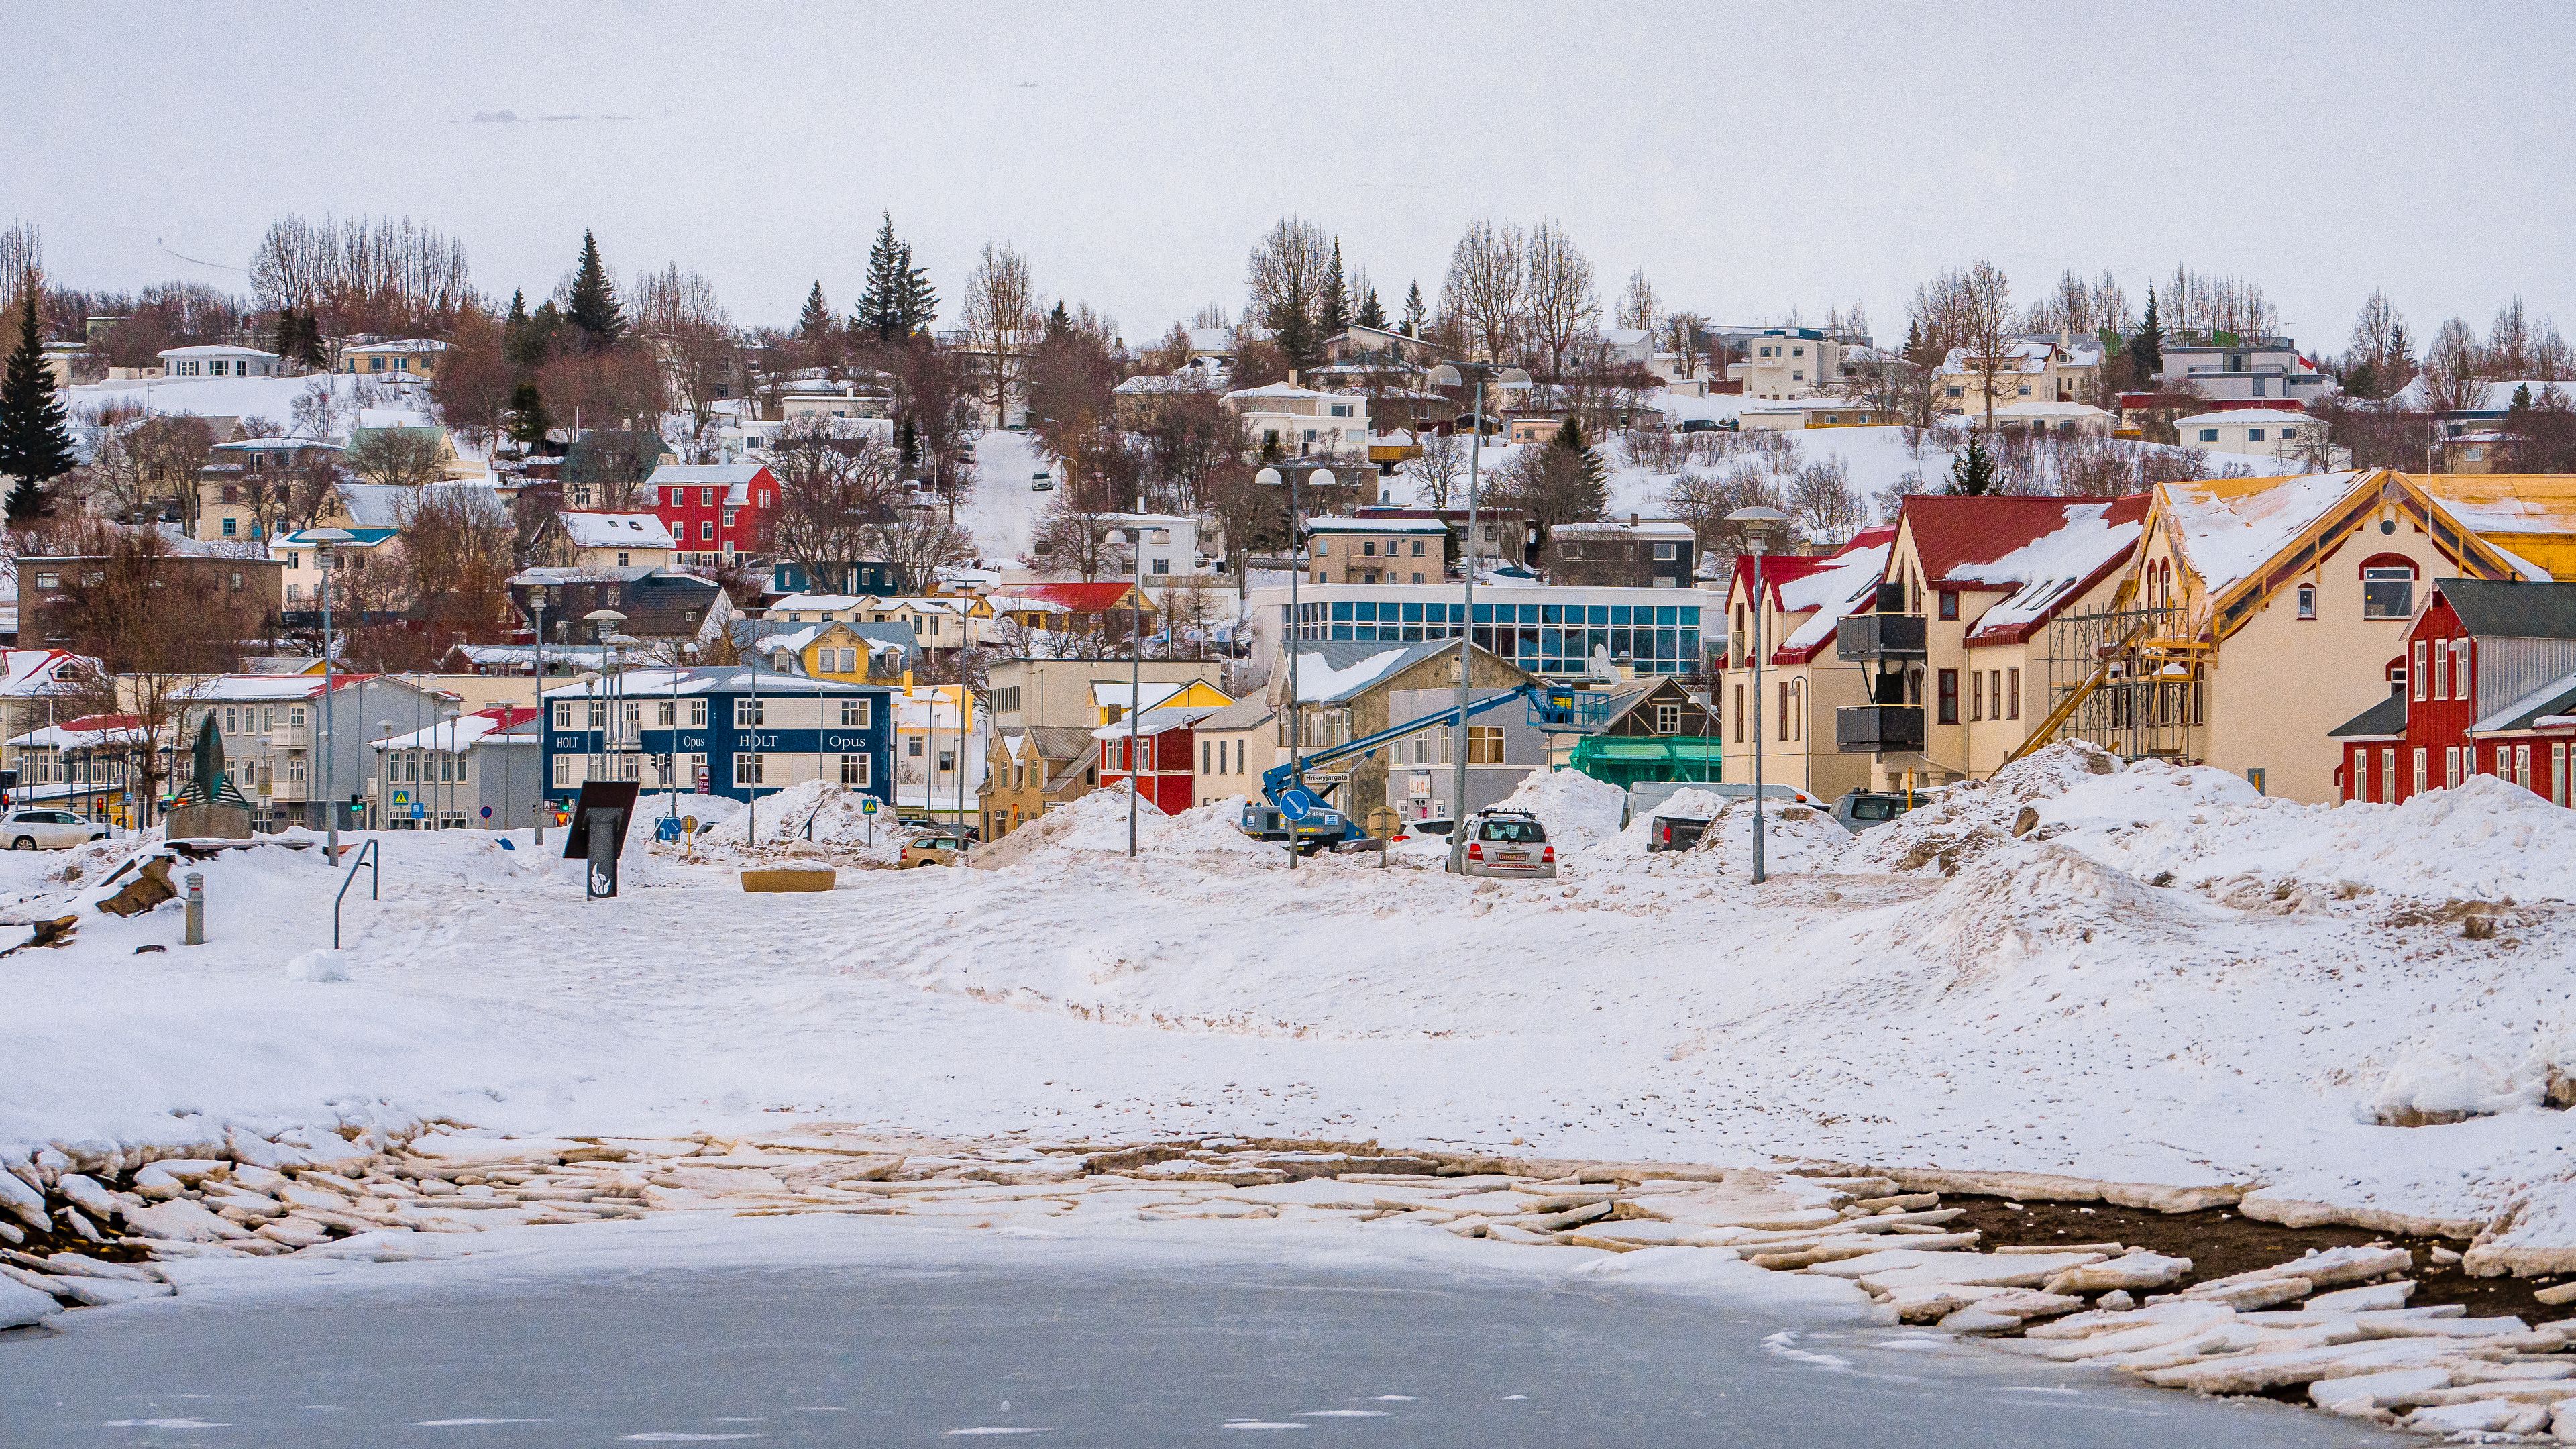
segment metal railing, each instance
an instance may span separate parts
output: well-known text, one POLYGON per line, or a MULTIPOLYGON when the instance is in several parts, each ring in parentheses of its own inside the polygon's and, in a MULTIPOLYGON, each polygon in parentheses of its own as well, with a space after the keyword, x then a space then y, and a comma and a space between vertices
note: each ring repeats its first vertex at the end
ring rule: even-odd
POLYGON ((359 869, 363 866, 370 870, 371 881, 370 900, 380 900, 381 869, 380 841, 372 836, 361 844, 357 855, 350 865, 342 886, 335 897, 333 927, 333 950, 341 950, 341 905, 359 869))

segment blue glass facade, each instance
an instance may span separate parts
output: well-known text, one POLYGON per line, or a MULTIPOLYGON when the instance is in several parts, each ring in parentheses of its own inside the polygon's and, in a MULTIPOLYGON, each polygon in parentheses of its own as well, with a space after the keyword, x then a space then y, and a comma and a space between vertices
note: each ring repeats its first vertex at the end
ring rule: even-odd
MULTIPOLYGON (((1596 650, 1631 659, 1642 674, 1696 674, 1702 672, 1701 607, 1695 604, 1480 603, 1475 604, 1475 643, 1488 651, 1542 677, 1582 675, 1596 650)), ((1433 601, 1335 600, 1300 604, 1293 639, 1417 642, 1458 637, 1464 604, 1433 601)))
MULTIPOLYGON (((685 681, 672 712, 677 726, 662 723, 672 698, 642 688, 618 698, 550 691, 543 742, 546 794, 566 803, 579 795, 579 782, 557 766, 557 756, 581 757, 579 773, 611 779, 632 760, 648 795, 660 787, 659 758, 674 752, 703 760, 709 792, 739 800, 774 794, 794 780, 815 778, 817 755, 824 756, 823 779, 843 781, 842 757, 866 757, 851 788, 892 803, 894 772, 892 741, 893 689, 763 675, 757 705, 736 668, 723 686, 692 691, 685 681), (629 707, 638 715, 623 743, 612 746, 608 715, 629 707), (821 692, 823 726, 813 726, 817 690, 821 692), (757 768, 758 782, 740 777, 757 768), (756 766, 742 759, 756 754, 756 766)), ((684 776, 683 792, 695 783, 684 776)))

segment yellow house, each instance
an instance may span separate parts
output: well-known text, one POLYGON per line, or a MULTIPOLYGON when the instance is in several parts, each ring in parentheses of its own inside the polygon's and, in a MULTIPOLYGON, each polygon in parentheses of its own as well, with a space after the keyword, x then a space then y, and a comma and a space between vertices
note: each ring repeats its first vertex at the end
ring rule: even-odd
MULTIPOLYGON (((1174 684, 1145 680, 1141 690, 1142 707, 1146 709, 1222 708, 1236 703, 1234 698, 1205 680, 1193 680, 1174 684)), ((1131 712, 1130 687, 1125 680, 1112 682, 1095 682, 1092 687, 1094 708, 1098 727, 1116 723, 1131 712)))
POLYGON ((1751 556, 1739 556, 1727 594, 1728 646, 1710 695, 1723 740, 1720 778, 1729 783, 1751 783, 1757 755, 1764 784, 1786 784, 1827 800, 1870 783, 1870 756, 1839 750, 1834 727, 1840 710, 1870 703, 1868 668, 1837 657, 1837 628, 1842 619, 1874 608, 1896 530, 1882 527, 1864 530, 1832 557, 1771 557, 1764 560, 1762 597, 1754 598, 1751 556), (1758 608, 1765 659, 1759 685, 1763 692, 1759 739, 1752 720, 1754 611, 1758 608))
POLYGON ((911 628, 918 646, 926 650, 951 650, 982 642, 995 614, 992 602, 981 596, 878 596, 799 593, 781 597, 760 617, 794 623, 896 623, 911 628))
POLYGON ((555 515, 562 537, 563 549, 572 565, 587 570, 636 567, 668 567, 675 545, 667 525, 653 512, 627 513, 565 510, 555 515))
POLYGON ((2576 474, 2433 474, 2411 476, 2425 491, 2441 501, 2446 511, 2489 543, 2548 574, 2556 582, 2576 582, 2576 474))
POLYGON ((2437 493, 2407 474, 2377 469, 2316 475, 2188 481, 2157 486, 2130 570, 2109 606, 2070 613, 2053 622, 2042 650, 2052 678, 2052 707, 2029 744, 2065 736, 2085 738, 2129 757, 2151 755, 2204 763, 2242 775, 2267 793, 2307 803, 2334 802, 2340 753, 2327 732, 2387 695, 2403 679, 2405 634, 2431 580, 2443 577, 2545 580, 2547 574, 2463 526, 2437 493))
POLYGON ((413 338, 387 340, 344 346, 341 351, 341 370, 347 373, 378 376, 393 375, 432 379, 448 345, 442 340, 413 338))
POLYGON ((758 631, 757 648, 773 668, 814 678, 846 683, 866 683, 886 676, 871 673, 871 648, 894 658, 898 652, 889 644, 863 636, 848 624, 838 621, 781 629, 767 621, 738 621, 738 637, 747 638, 758 631))

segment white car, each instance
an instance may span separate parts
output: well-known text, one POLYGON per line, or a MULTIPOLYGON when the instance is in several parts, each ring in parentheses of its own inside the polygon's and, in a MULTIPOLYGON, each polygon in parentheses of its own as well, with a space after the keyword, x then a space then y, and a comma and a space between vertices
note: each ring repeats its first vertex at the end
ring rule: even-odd
POLYGON ((108 837, 107 828, 70 811, 51 809, 17 809, 0 816, 0 840, 13 850, 66 849, 108 837))

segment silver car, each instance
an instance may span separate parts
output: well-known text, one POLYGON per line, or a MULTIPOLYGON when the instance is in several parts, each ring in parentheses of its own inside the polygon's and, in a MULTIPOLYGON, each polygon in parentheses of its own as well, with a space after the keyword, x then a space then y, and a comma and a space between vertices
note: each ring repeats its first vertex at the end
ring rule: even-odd
POLYGON ((66 849, 108 837, 107 828, 68 810, 28 808, 12 810, 0 815, 0 843, 13 850, 66 849))
POLYGON ((1557 873, 1554 846, 1548 842, 1544 826, 1535 816, 1519 811, 1488 810, 1479 812, 1467 822, 1462 873, 1472 876, 1554 879, 1557 873))

